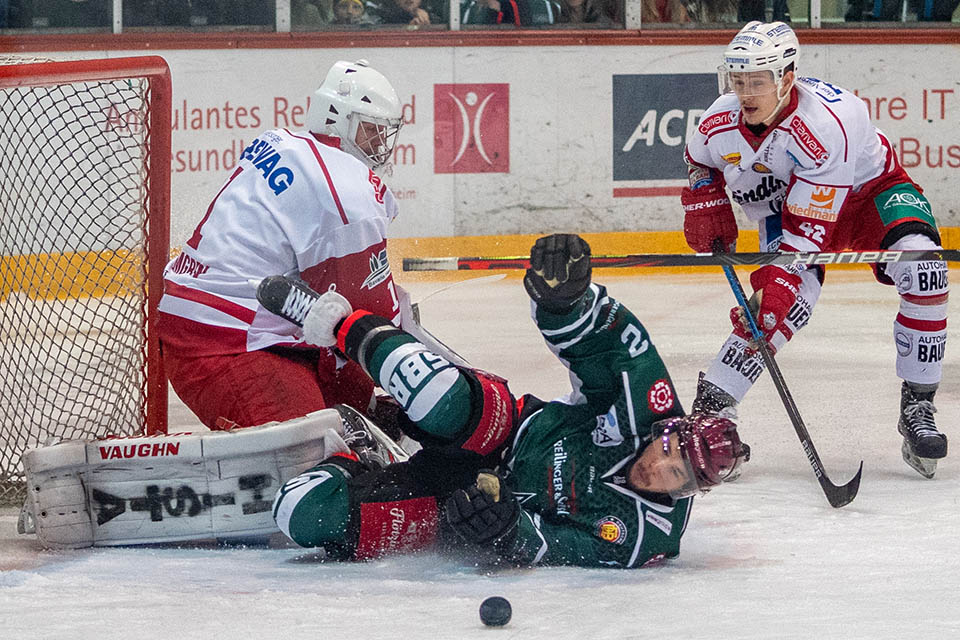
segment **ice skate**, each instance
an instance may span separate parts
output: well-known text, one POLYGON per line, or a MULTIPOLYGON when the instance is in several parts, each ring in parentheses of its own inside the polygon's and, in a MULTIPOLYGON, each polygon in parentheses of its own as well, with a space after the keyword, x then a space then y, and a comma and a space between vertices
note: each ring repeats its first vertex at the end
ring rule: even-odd
POLYGON ((721 388, 706 380, 704 372, 700 372, 697 387, 697 394, 692 406, 691 413, 699 413, 721 417, 735 421, 737 419, 736 400, 721 388))
POLYGON ((933 478, 936 471, 937 461, 947 455, 947 438, 943 433, 939 432, 935 424, 933 415, 936 411, 932 400, 936 392, 936 385, 914 385, 904 381, 902 386, 901 399, 901 412, 898 425, 898 431, 904 438, 901 450, 904 461, 926 478, 933 478))
MULTIPOLYGON (((722 389, 710 382, 705 380, 705 373, 700 371, 697 388, 697 394, 691 409, 691 414, 699 414, 713 415, 735 421, 737 420, 736 400, 722 389)), ((743 466, 739 465, 724 481, 728 482, 734 481, 741 475, 743 466)), ((745 456, 743 461, 748 461, 750 456, 750 447, 744 443, 745 456)))
POLYGON ((399 445, 372 422, 355 409, 347 405, 340 404, 334 407, 341 415, 343 430, 342 438, 348 447, 357 455, 360 460, 372 469, 382 468, 392 463, 406 460, 409 456, 399 445))

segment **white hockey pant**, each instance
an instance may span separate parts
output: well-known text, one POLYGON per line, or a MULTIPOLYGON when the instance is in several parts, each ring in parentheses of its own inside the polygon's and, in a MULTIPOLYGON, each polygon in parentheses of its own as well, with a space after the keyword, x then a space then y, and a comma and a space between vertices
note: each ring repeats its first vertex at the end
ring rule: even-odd
MULTIPOLYGON (((748 353, 749 342, 732 332, 705 374, 705 379, 727 392, 739 403, 759 377, 765 368, 761 355, 753 349, 748 353)), ((793 335, 807 324, 821 292, 821 286, 815 270, 806 270, 800 274, 801 283, 796 301, 789 311, 784 321, 783 331, 779 330, 769 339, 778 352, 793 335)))

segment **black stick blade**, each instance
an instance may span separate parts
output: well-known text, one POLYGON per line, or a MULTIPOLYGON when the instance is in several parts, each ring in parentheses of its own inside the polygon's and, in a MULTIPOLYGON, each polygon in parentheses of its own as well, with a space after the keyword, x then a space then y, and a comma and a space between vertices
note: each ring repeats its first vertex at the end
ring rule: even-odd
POLYGON ((857 494, 859 489, 863 465, 861 460, 858 471, 852 479, 844 485, 835 485, 824 475, 820 477, 821 485, 828 500, 831 506, 837 508, 843 507, 853 501, 857 494))

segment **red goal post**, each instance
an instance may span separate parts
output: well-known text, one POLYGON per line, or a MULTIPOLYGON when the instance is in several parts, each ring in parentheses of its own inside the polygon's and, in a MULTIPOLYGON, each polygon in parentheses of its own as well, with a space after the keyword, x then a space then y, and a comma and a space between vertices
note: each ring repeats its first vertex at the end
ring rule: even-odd
POLYGON ((172 85, 167 61, 157 56, 41 62, 0 56, 0 399, 0 505, 21 499, 24 490, 21 458, 25 451, 56 439, 95 438, 167 432, 167 390, 156 326, 156 309, 163 290, 162 272, 169 255, 171 128, 172 85))

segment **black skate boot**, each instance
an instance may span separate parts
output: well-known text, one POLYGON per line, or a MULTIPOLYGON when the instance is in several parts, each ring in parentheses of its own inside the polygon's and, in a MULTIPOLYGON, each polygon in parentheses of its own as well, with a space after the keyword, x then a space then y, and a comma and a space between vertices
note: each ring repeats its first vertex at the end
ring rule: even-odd
POLYGON ((700 372, 697 387, 697 394, 692 406, 691 413, 698 413, 717 416, 733 420, 737 420, 736 400, 721 388, 705 380, 705 372, 700 372))
MULTIPOLYGON (((736 400, 729 394, 714 384, 705 379, 705 372, 699 372, 697 391, 691 410, 692 414, 698 414, 712 415, 733 421, 737 420, 736 400)), ((736 480, 742 473, 743 465, 739 465, 724 481, 728 482, 736 480)), ((742 443, 746 461, 750 460, 750 448, 746 443, 742 443)))
POLYGON ((372 470, 382 468, 392 463, 406 460, 409 456, 395 441, 388 436, 371 421, 349 405, 340 404, 333 407, 340 413, 343 428, 342 439, 346 444, 357 456, 359 460, 372 470))
POLYGON ((936 411, 933 401, 937 385, 922 385, 905 382, 902 386, 901 399, 901 411, 897 430, 904 438, 901 451, 906 463, 926 478, 933 478, 937 467, 937 460, 947 455, 947 438, 943 433, 939 432, 935 424, 933 415, 936 411))

